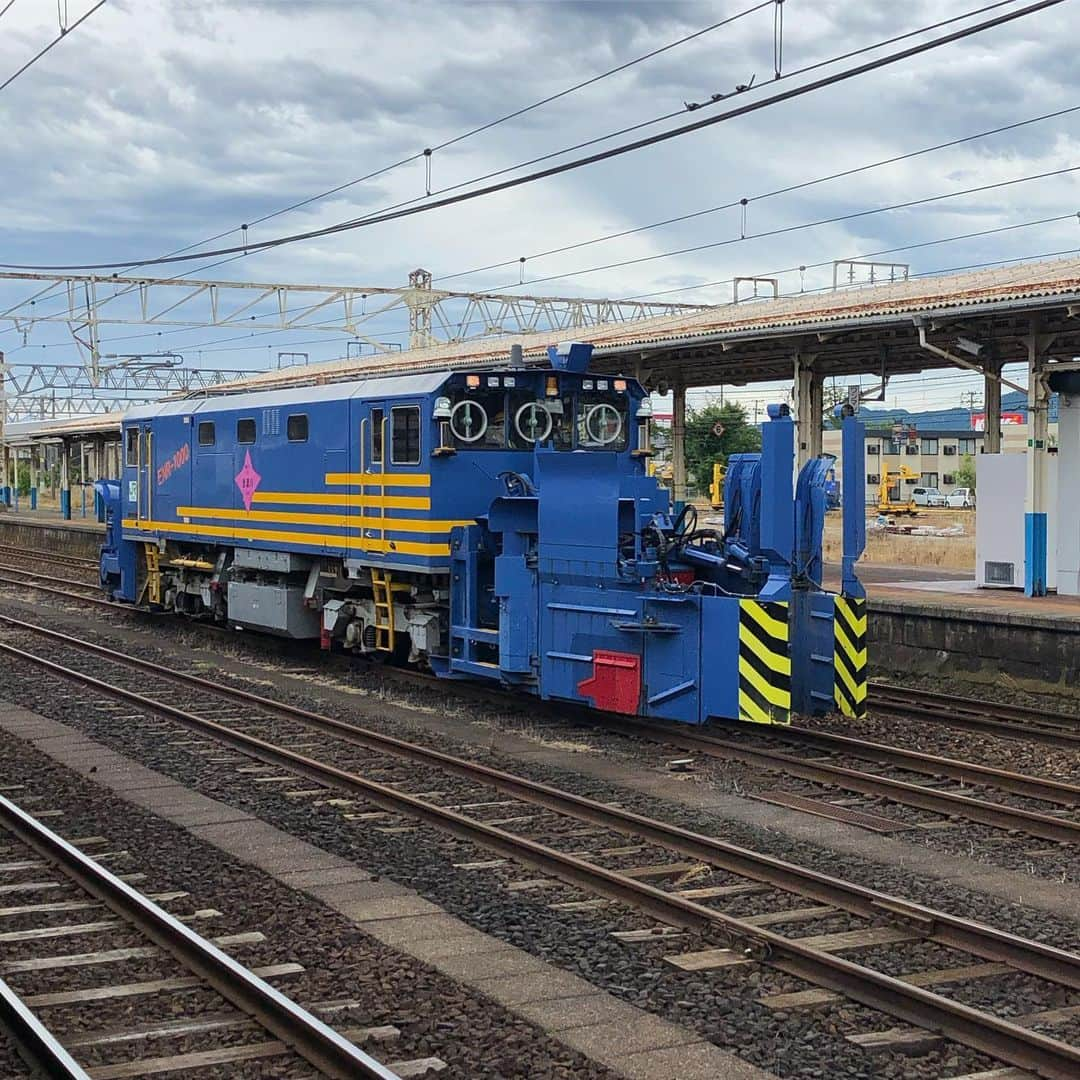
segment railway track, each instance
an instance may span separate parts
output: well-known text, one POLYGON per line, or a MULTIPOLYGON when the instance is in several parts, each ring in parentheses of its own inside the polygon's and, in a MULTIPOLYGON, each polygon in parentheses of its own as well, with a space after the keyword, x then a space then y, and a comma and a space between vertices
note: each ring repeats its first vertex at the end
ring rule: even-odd
MULTIPOLYGON (((124 879, 102 866, 111 853, 92 858, 6 797, 0 796, 0 890, 5 906, 0 909, 5 959, 0 965, 0 1016, 30 1063, 49 1076, 85 1080, 106 1080, 200 1071, 210 1066, 247 1063, 266 1058, 272 1076, 302 1060, 326 1077, 394 1080, 396 1075, 265 980, 289 975, 294 963, 250 971, 218 946, 241 947, 263 938, 261 934, 233 934, 208 941, 190 925, 219 914, 208 909, 177 918, 161 906, 187 898, 186 892, 146 897, 124 879), (128 1001, 141 998, 186 995, 201 989, 214 996, 201 999, 202 1008, 176 1010, 180 1017, 133 1026, 128 1001), (118 1054, 168 1038, 203 1039, 202 1049, 165 1057, 117 1058, 118 1054), (98 943, 103 936, 119 947, 76 953, 53 953, 57 942, 98 943), (167 976, 117 984, 115 971, 130 971, 129 965, 167 976), (205 1011, 207 1000, 215 1000, 229 1011, 205 1011), (54 1015, 59 1026, 43 1022, 38 1014, 54 1015), (220 1032, 227 1036, 216 1046, 210 1045, 220 1032), (64 880, 47 878, 57 870, 64 880)), ((86 848, 106 839, 92 836, 81 841, 86 848)))
POLYGON ((884 683, 870 683, 867 704, 876 711, 933 720, 943 725, 1070 749, 1080 749, 1080 717, 1004 702, 993 702, 918 689, 894 687, 884 683))
MULTIPOLYGON (((721 761, 736 761, 813 784, 854 793, 875 804, 881 799, 951 819, 966 819, 978 824, 1064 844, 1080 843, 1080 822, 1072 815, 1080 805, 1079 785, 806 728, 778 726, 759 729, 754 725, 730 726, 731 738, 705 733, 684 725, 664 724, 583 709, 569 709, 572 719, 585 725, 609 727, 614 733, 635 735, 643 739, 721 761), (793 743, 797 748, 824 751, 836 760, 809 758, 766 746, 760 742, 793 743), (897 777, 850 767, 851 759, 876 762, 910 775, 897 777), (915 782, 920 775, 934 780, 952 780, 961 790, 948 790, 915 782), (996 800, 1004 794, 1029 805, 1009 805, 996 800), (970 793, 973 789, 989 790, 996 798, 977 798, 970 793)), ((500 690, 455 683, 452 690, 500 708, 519 700, 500 690)), ((799 808, 839 819, 854 819, 850 801, 841 810, 819 800, 805 800, 799 808)), ((385 677, 427 687, 438 684, 434 677, 415 672, 383 668, 385 677)), ((887 818, 878 818, 881 825, 888 827, 887 818)), ((565 708, 558 718, 566 720, 565 708)))
POLYGON ((130 614, 136 614, 140 611, 127 604, 121 604, 101 597, 100 585, 55 576, 8 566, 0 566, 0 586, 8 586, 28 589, 54 596, 60 599, 88 604, 101 609, 107 609, 130 614), (81 590, 75 593, 71 589, 81 590))
POLYGON ((93 570, 96 576, 98 569, 98 560, 87 557, 64 554, 59 554, 55 551, 33 548, 25 548, 13 545, 0 544, 0 556, 6 557, 31 558, 37 561, 51 562, 73 567, 77 566, 93 570))
POLYGON ((1030 984, 1021 1001, 1053 1003, 1080 989, 1080 956, 988 927, 602 802, 143 660, 127 657, 96 644, 4 617, 6 627, 34 635, 34 652, 0 641, 0 651, 114 699, 125 724, 146 713, 165 717, 242 755, 218 765, 246 784, 272 780, 283 770, 357 801, 349 807, 350 820, 420 822, 471 841, 517 864, 539 869, 548 879, 507 883, 506 888, 566 887, 573 898, 556 907, 578 910, 613 901, 635 912, 636 929, 613 932, 627 941, 666 941, 669 935, 693 934, 708 947, 657 959, 684 970, 705 971, 759 960, 818 989, 785 996, 799 1000, 774 1005, 794 1008, 838 994, 991 1055, 994 1059, 1050 1077, 1073 1077, 1080 1073, 1080 1049, 1033 1029, 1056 1021, 1047 1009, 1011 1019, 978 1009, 929 988, 1021 973, 1030 984), (901 951, 912 943, 942 950, 936 963, 892 956, 886 966, 901 976, 837 955, 883 946, 901 951), (317 732, 318 759, 291 747, 310 746, 317 732), (240 768, 244 757, 257 759, 265 768, 240 768), (642 914, 663 926, 640 927, 642 914), (580 853, 585 831, 590 851, 580 853))
MULTIPOLYGON (((994 702, 877 682, 869 684, 868 705, 881 712, 933 720, 944 725, 1068 749, 1080 749, 1080 717, 1009 703, 994 702)), ((0 577, 0 584, 18 585, 62 597, 134 614, 140 609, 103 599, 98 584, 0 564, 0 574, 14 574, 15 579, 0 577), (79 594, 71 595, 70 588, 81 590, 79 594)), ((97 573, 97 563, 90 559, 59 557, 53 555, 52 561, 87 567, 97 573)), ((49 553, 32 550, 25 551, 0 545, 0 550, 23 556, 30 555, 49 561, 49 553)))
MULTIPOLYGON (((721 761, 736 761, 799 781, 853 794, 869 805, 883 798, 894 804, 941 817, 965 819, 988 828, 1020 833, 1053 843, 1072 844, 1080 842, 1080 820, 1074 814, 1080 803, 1080 786, 952 759, 800 728, 769 728, 766 734, 738 732, 734 739, 701 733, 689 727, 662 724, 619 716, 608 717, 580 709, 570 711, 587 724, 612 723, 613 729, 721 761), (751 738, 792 742, 800 746, 821 749, 847 762, 810 759, 781 749, 752 745, 751 738), (904 773, 899 777, 852 766, 851 759, 871 760, 904 773), (941 777, 956 782, 960 790, 944 790, 933 785, 941 777), (969 792, 976 787, 991 794, 978 798, 969 792), (1002 792, 1018 806, 1000 801, 1002 792)), ((18 570, 20 580, 0 580, 122 612, 134 609, 90 595, 74 595, 64 591, 73 586, 92 592, 97 588, 67 579, 47 578, 54 584, 44 586, 41 575, 18 570)), ((892 828, 888 818, 850 809, 830 809, 814 786, 806 788, 808 795, 796 794, 799 809, 829 817, 873 823, 884 829, 892 828)), ((475 695, 503 706, 513 698, 501 691, 488 688, 454 686, 456 692, 475 695)), ((390 677, 431 685, 436 680, 421 673, 392 671, 390 677)), ((1062 733, 1057 736, 1067 746, 1080 745, 1080 734, 1062 733)))
MULTIPOLYGON (((948 818, 960 818, 982 825, 1060 843, 1080 843, 1080 820, 1070 815, 1080 803, 1080 786, 931 755, 923 755, 897 747, 868 743, 802 728, 739 732, 730 739, 666 725, 660 725, 619 717, 617 729, 718 760, 736 761, 814 785, 809 790, 819 796, 818 787, 849 792, 875 803, 881 800, 948 818), (830 755, 881 762, 894 768, 932 778, 930 783, 902 779, 827 760, 754 744, 762 740, 791 741, 801 748, 827 750, 830 755), (931 785, 936 778, 947 778, 966 785, 988 788, 1031 802, 1055 804, 1052 811, 1016 806, 992 799, 931 785)), ((826 814, 826 806, 819 803, 818 810, 823 816, 844 817, 844 810, 826 814)), ((881 827, 888 828, 888 819, 882 818, 881 827)))
MULTIPOLYGON (((88 582, 66 577, 59 577, 33 570, 25 570, 21 568, 0 563, 0 574, 14 575, 17 580, 10 583, 15 584, 20 583, 24 578, 37 582, 49 583, 50 587, 59 588, 72 588, 86 591, 88 597, 93 593, 97 593, 96 599, 100 599, 101 588, 98 582, 88 582)), ((81 595, 75 599, 85 599, 81 595)))

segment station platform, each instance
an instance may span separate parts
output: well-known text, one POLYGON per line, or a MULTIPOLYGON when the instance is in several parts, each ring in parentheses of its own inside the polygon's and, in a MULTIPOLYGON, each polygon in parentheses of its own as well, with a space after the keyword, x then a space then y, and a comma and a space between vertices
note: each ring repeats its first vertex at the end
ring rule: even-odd
POLYGON ((104 524, 98 522, 90 511, 85 518, 78 512, 70 519, 64 519, 58 509, 49 507, 39 508, 35 510, 17 510, 0 508, 0 523, 15 524, 38 528, 58 528, 76 530, 91 530, 99 534, 104 533, 104 524))
POLYGON ((96 558, 105 534, 105 526, 91 516, 65 520, 56 509, 48 508, 21 512, 0 508, 0 544, 19 547, 29 550, 54 550, 81 557, 96 558))
POLYGON ((974 578, 955 571, 863 564, 857 569, 868 595, 868 642, 872 675, 897 680, 913 674, 966 678, 985 683, 1004 678, 1019 687, 1045 693, 1048 685, 1074 694, 1080 679, 1080 597, 1059 596, 1027 597, 1019 590, 977 588, 974 578))

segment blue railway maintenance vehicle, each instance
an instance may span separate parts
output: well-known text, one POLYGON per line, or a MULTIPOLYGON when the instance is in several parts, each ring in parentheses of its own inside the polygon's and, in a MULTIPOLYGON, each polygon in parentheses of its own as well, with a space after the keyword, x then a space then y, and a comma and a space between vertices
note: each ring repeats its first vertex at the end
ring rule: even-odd
POLYGON ((651 399, 636 379, 588 373, 591 345, 571 344, 549 349, 551 367, 403 374, 330 384, 168 401, 129 412, 123 423, 124 469, 119 480, 99 482, 108 528, 100 562, 102 587, 114 599, 425 667, 443 678, 490 681, 537 697, 698 725, 714 718, 786 723, 793 713, 863 712, 866 692, 866 601, 853 567, 863 548, 864 508, 850 493, 861 494, 862 427, 854 416, 844 420, 844 535, 843 588, 838 596, 822 588, 822 539, 830 456, 809 461, 794 480, 794 424, 785 406, 770 406, 760 453, 732 456, 726 473, 723 526, 704 524, 690 504, 673 513, 667 491, 649 474, 651 399))

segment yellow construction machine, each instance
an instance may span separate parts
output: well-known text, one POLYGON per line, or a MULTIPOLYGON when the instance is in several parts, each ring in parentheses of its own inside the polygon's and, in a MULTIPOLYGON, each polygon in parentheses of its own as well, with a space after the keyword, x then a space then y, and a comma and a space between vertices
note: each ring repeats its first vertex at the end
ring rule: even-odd
POLYGON ((908 480, 918 480, 921 475, 911 470, 908 466, 901 464, 898 472, 890 472, 887 467, 883 467, 880 478, 878 506, 878 513, 887 514, 914 515, 918 513, 918 508, 911 497, 906 501, 892 499, 890 492, 892 484, 908 480))
POLYGON ((726 466, 723 466, 718 463, 714 463, 711 482, 709 486, 709 499, 711 507, 715 510, 720 510, 723 506, 723 495, 724 479, 726 475, 726 466))

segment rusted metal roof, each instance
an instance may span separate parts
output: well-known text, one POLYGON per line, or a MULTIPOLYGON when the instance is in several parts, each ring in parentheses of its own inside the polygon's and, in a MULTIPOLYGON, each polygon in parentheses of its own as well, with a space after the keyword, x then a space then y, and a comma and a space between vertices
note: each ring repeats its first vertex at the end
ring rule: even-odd
POLYGON ((502 336, 486 340, 447 344, 399 353, 387 358, 353 358, 314 364, 292 371, 270 372, 215 388, 225 390, 278 386, 356 378, 384 369, 399 372, 459 368, 506 362, 511 344, 521 343, 528 361, 543 356, 547 346, 569 338, 594 343, 598 354, 607 357, 634 350, 685 341, 729 341, 766 336, 785 337, 819 327, 852 329, 888 322, 910 324, 914 316, 951 310, 988 311, 1015 306, 1034 306, 1032 302, 1048 298, 1058 303, 1080 301, 1080 257, 915 279, 881 285, 862 286, 720 305, 705 310, 569 331, 546 331, 523 337, 502 336))
POLYGON ((26 446, 35 441, 54 439, 87 437, 103 435, 119 437, 124 412, 117 411, 108 413, 52 420, 21 421, 7 424, 5 430, 5 440, 9 445, 26 446))

